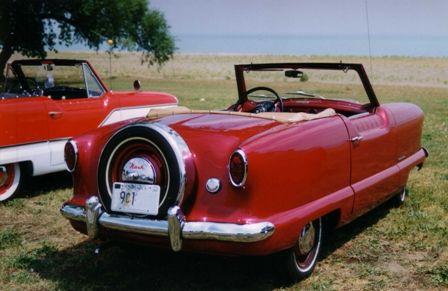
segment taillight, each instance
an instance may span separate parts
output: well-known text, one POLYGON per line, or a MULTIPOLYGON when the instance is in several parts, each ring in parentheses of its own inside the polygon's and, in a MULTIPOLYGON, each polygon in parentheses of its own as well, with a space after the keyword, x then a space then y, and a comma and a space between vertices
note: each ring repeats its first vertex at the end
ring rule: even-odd
POLYGON ((245 183, 247 176, 248 168, 248 164, 246 156, 244 152, 240 149, 238 149, 231 155, 228 168, 229 170, 229 174, 230 180, 233 186, 238 187, 243 187, 245 183))
POLYGON ((64 152, 64 158, 66 163, 66 167, 69 172, 73 172, 75 169, 77 163, 78 155, 78 150, 76 144, 73 140, 69 140, 65 145, 64 152))

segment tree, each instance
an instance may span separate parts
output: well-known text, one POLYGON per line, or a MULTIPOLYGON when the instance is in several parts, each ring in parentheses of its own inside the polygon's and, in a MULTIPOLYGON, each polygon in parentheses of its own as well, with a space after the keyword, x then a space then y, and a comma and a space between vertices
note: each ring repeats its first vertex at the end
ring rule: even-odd
POLYGON ((100 45, 109 39, 113 39, 113 47, 120 49, 142 51, 142 62, 147 62, 151 65, 156 64, 161 65, 172 57, 175 49, 174 39, 169 32, 169 28, 163 15, 159 11, 148 8, 147 0, 0 0, 0 72, 4 71, 5 65, 14 52, 19 52, 26 56, 44 58, 47 51, 56 51, 55 46, 59 44, 68 46, 76 42, 86 44, 89 48, 98 49, 100 45))

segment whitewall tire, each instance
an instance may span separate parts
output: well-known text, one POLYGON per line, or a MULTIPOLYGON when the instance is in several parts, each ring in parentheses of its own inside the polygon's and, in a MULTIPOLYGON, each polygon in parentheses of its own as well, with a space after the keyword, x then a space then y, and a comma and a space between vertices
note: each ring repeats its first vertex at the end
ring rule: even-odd
POLYGON ((283 272, 282 277, 289 282, 294 283, 308 277, 313 271, 316 265, 320 253, 322 241, 323 230, 322 219, 319 218, 304 225, 299 234, 296 244, 291 248, 281 253, 282 262, 282 268, 283 272))
POLYGON ((0 201, 5 201, 10 199, 17 195, 20 191, 21 186, 23 179, 23 174, 21 170, 19 163, 13 163, 15 164, 0 165, 0 201))

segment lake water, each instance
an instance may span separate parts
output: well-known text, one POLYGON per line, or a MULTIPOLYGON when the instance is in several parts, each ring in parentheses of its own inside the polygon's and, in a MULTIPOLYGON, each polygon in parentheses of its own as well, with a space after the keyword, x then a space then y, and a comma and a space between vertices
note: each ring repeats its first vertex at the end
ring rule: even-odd
MULTIPOLYGON (((369 44, 367 36, 305 36, 251 35, 185 35, 175 35, 177 52, 184 53, 223 53, 246 54, 299 55, 342 55, 365 56, 369 56, 369 44)), ((448 36, 444 37, 432 36, 373 36, 371 39, 371 55, 375 56, 448 57, 448 36)), ((68 51, 88 51, 89 49, 82 45, 78 44, 70 47, 61 46, 57 46, 57 50, 68 51)), ((99 51, 105 51, 109 47, 106 45, 102 45, 99 51)))
MULTIPOLYGON (((344 55, 365 56, 369 56, 369 44, 367 36, 279 36, 257 35, 178 35, 176 38, 176 45, 178 48, 178 52, 187 53, 228 53, 290 55, 344 55)), ((371 52, 372 56, 414 56, 437 57, 448 57, 448 37, 424 36, 402 36, 398 37, 386 36, 375 36, 371 38, 371 52)))

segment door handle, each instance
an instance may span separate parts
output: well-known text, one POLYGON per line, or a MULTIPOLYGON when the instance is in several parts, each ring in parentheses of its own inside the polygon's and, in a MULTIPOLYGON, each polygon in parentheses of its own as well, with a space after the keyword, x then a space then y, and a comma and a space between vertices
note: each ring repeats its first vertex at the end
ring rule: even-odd
POLYGON ((64 113, 55 111, 51 111, 47 113, 49 114, 49 116, 53 118, 57 118, 61 116, 61 115, 64 113))
POLYGON ((360 142, 363 138, 363 136, 356 136, 352 138, 349 140, 353 143, 357 143, 360 142))

